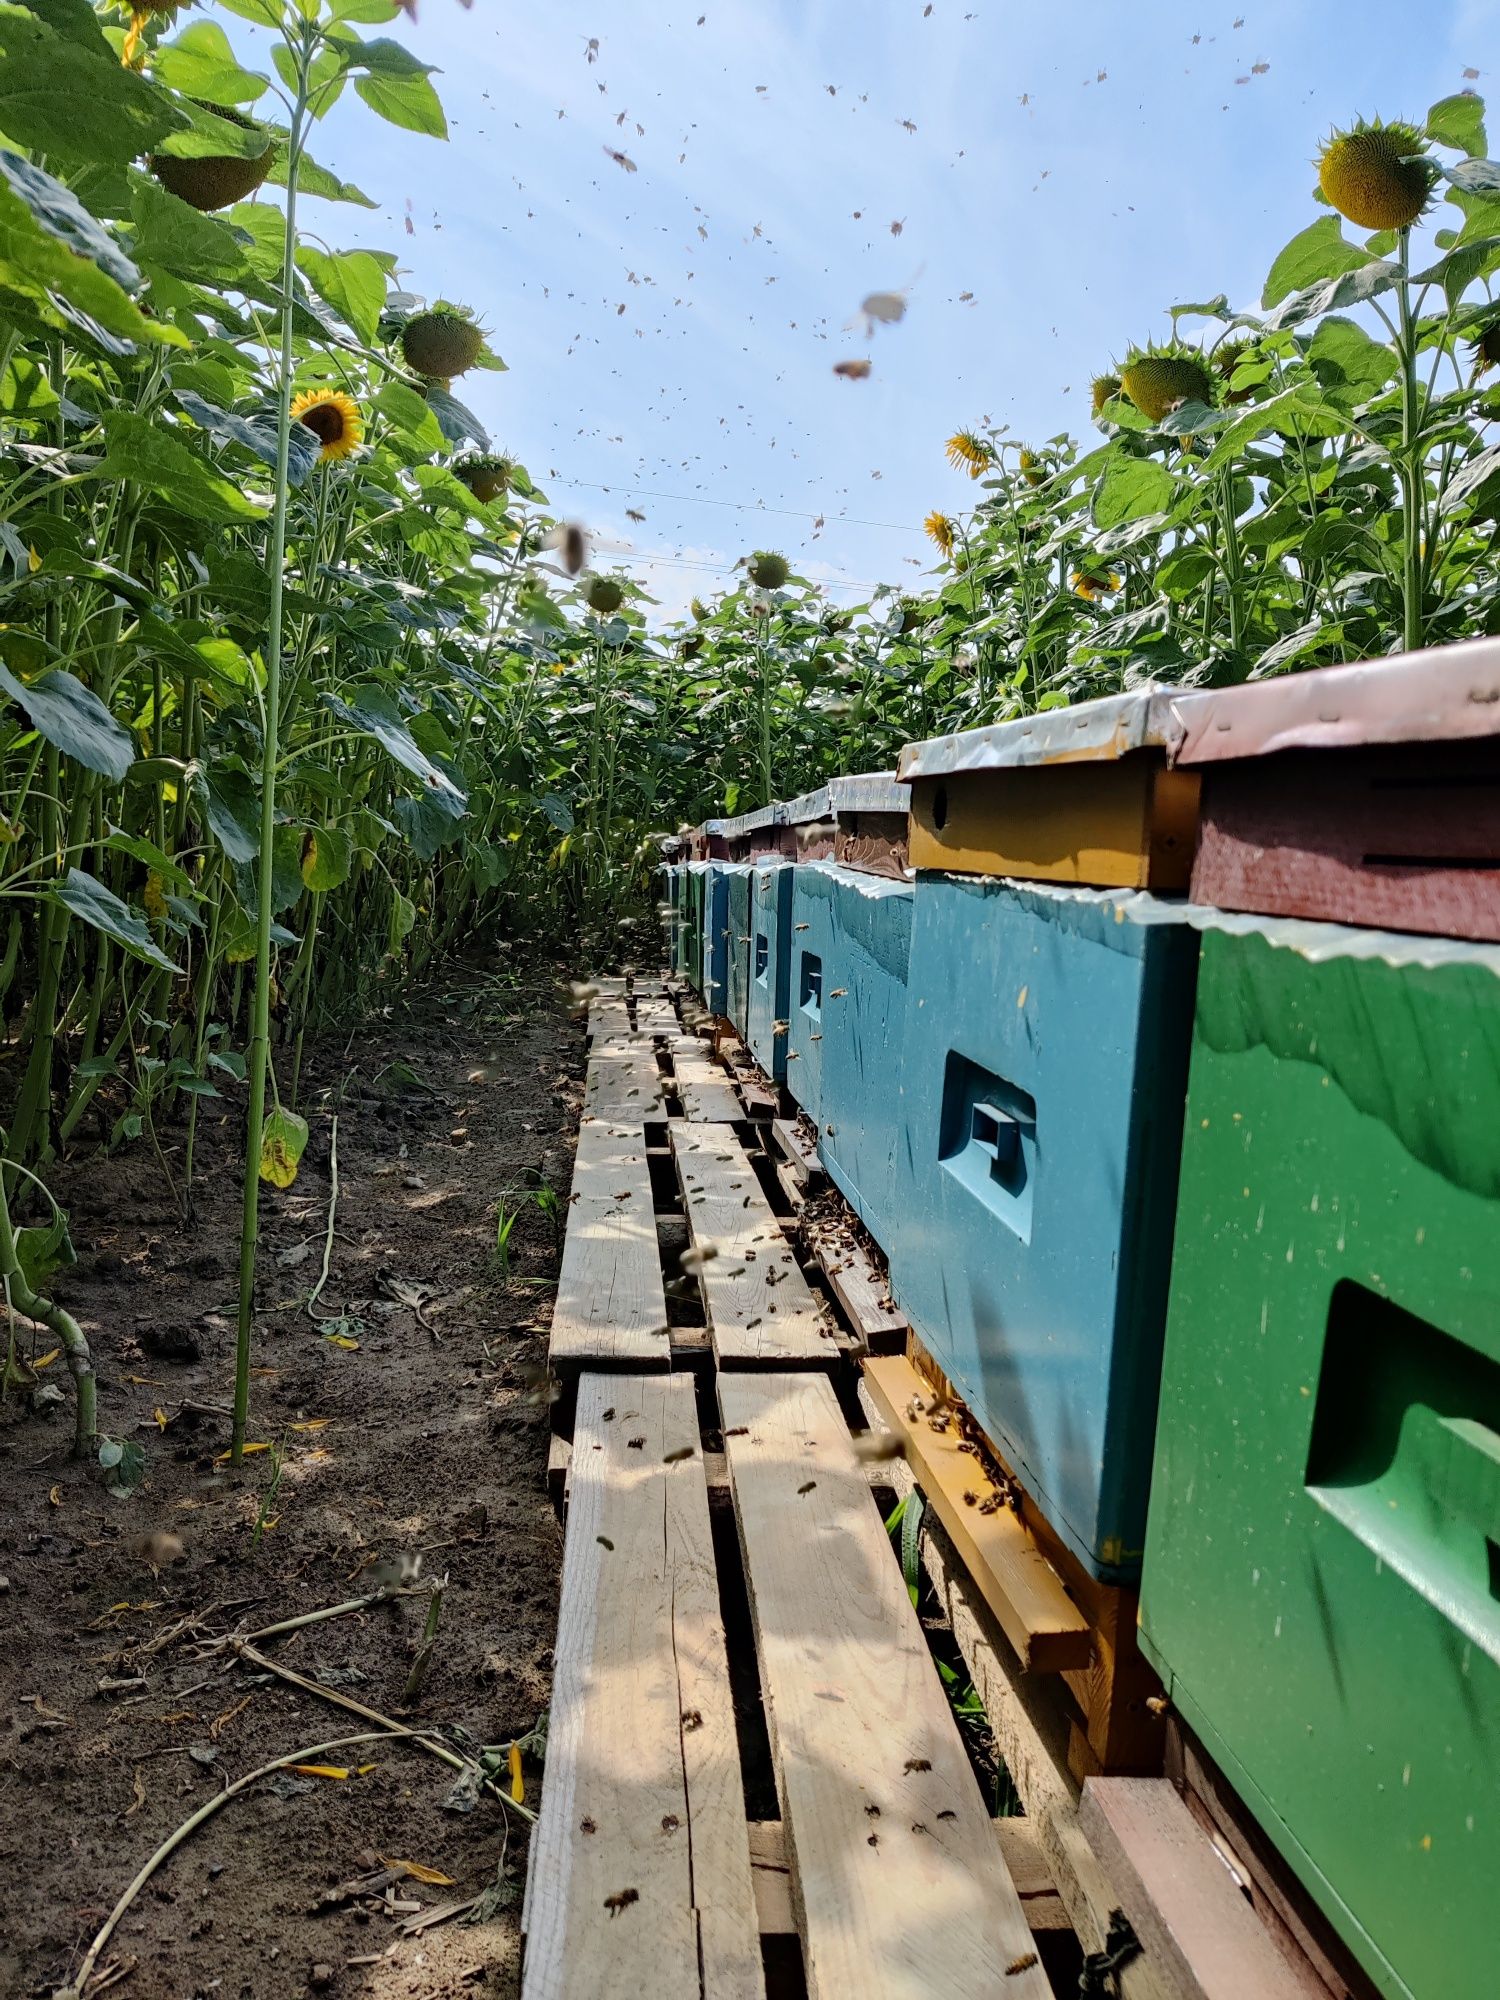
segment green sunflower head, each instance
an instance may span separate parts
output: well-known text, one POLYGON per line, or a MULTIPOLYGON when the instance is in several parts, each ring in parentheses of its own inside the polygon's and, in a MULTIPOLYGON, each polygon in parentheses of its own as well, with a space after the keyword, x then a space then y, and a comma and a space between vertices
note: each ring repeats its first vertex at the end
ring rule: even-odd
POLYGON ((1317 160, 1319 186, 1324 197, 1341 214, 1359 227, 1375 231, 1400 231, 1416 222, 1427 205, 1433 178, 1426 140, 1417 128, 1400 120, 1389 124, 1359 120, 1346 132, 1335 131, 1323 145, 1317 160))
POLYGON ((415 314, 404 320, 399 337, 404 361, 417 374, 432 380, 448 381, 472 368, 484 348, 484 334, 467 308, 441 305, 415 314))
POLYGON ((1096 418, 1102 413, 1106 405, 1121 394, 1121 380, 1117 374, 1105 373, 1093 378, 1091 385, 1091 407, 1092 413, 1096 418))
POLYGON ((1174 341, 1163 347, 1131 348, 1120 371, 1121 390, 1130 403, 1153 423, 1161 423, 1180 403, 1195 401, 1210 405, 1215 401, 1212 376, 1201 352, 1174 341))
POLYGON ((455 461, 451 468, 453 473, 481 502, 488 503, 502 497, 508 489, 514 473, 514 461, 504 456, 485 453, 471 452, 455 461))
POLYGON ((590 609, 598 616, 610 616, 619 611, 625 600, 625 587, 621 580, 613 576, 599 575, 590 578, 584 588, 585 599, 590 609))
POLYGON ((776 590, 785 586, 790 575, 790 568, 787 558, 779 552, 761 550, 753 553, 747 563, 747 573, 752 583, 762 590, 776 590))

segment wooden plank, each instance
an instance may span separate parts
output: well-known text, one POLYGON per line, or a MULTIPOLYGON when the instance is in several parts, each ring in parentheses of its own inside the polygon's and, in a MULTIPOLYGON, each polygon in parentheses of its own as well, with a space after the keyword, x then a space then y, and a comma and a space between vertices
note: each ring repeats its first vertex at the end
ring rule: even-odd
POLYGON ((837 1238, 822 1234, 812 1237, 810 1245, 830 1287, 847 1314, 861 1342, 873 1353, 887 1353, 904 1349, 908 1322, 891 1301, 888 1280, 863 1245, 853 1236, 852 1227, 837 1238))
POLYGON ((599 1119, 581 1125, 551 1332, 550 1357, 553 1367, 608 1364, 667 1368, 669 1361, 669 1337, 664 1289, 645 1140, 640 1124, 599 1119))
POLYGON ((884 1420, 902 1441, 916 1480, 949 1533, 970 1574, 1028 1672, 1088 1667, 1093 1645, 1089 1624, 1011 1507, 1002 1503, 986 1514, 964 1495, 987 1501, 993 1492, 977 1459, 962 1450, 963 1437, 956 1422, 935 1431, 926 1413, 934 1404, 934 1392, 904 1355, 867 1359, 864 1375, 884 1420))
POLYGON ((771 1143, 782 1155, 804 1188, 819 1187, 826 1181, 826 1174, 813 1143, 793 1120, 775 1119, 771 1125, 771 1143))
MULTIPOLYGON (((966 1573, 940 1522, 927 1522, 920 1541, 923 1568, 981 1700, 994 1740, 1022 1799, 1070 1922, 1085 1952, 1102 1950, 1115 1897, 1110 1881, 1078 1825, 1079 1788, 1067 1766, 1068 1720, 1058 1679, 1026 1675, 994 1617, 966 1573)), ((1141 1958, 1125 1968, 1120 1976, 1122 2000, 1165 2000, 1151 1965, 1141 1958)), ((915 1489, 915 1478, 902 1458, 870 1464, 872 1477, 878 1472, 900 1498, 915 1489)), ((857 1392, 873 1437, 891 1436, 865 1380, 857 1392)))
POLYGON ((551 1328, 550 1358, 554 1368, 587 1365, 668 1367, 669 1332, 655 1221, 648 1190, 643 1201, 583 1196, 570 1201, 560 1275, 551 1328))
POLYGON ((839 1347, 763 1194, 751 1164, 731 1126, 673 1120, 669 1128, 693 1244, 705 1256, 699 1272, 716 1356, 721 1366, 751 1364, 828 1363, 838 1359, 839 1347))
POLYGON ((744 1117, 743 1107, 726 1070, 710 1054, 706 1045, 699 1038, 679 1035, 671 1043, 673 1068, 685 1117, 695 1122, 733 1123, 744 1117))
POLYGON ((579 1389, 545 1782, 532 1846, 523 2000, 638 2000, 646 1993, 663 2000, 761 2000, 763 1985, 741 1778, 691 1378, 583 1376, 579 1389))
POLYGON ((1166 1779, 1096 1778, 1084 1784, 1079 1822, 1110 1875, 1126 1915, 1154 1963, 1171 2000, 1322 2000, 1326 1990, 1307 1966, 1295 1968, 1284 1958, 1172 1785, 1166 1779))
POLYGON ((1031 1954, 1031 1937, 914 1610, 829 1381, 817 1372, 720 1375, 719 1400, 781 1799, 810 2000, 994 1999, 1050 2000, 1051 1987, 1038 1964, 1005 1978, 1008 1965, 1031 1954))
POLYGON ((635 1022, 638 1033, 661 1038, 680 1036, 681 1024, 672 1001, 665 997, 642 997, 638 995, 635 1000, 635 1022))
POLYGON ((592 1048, 585 1089, 583 1118, 605 1118, 615 1122, 644 1120, 664 1116, 664 1081, 657 1064, 652 1043, 644 1038, 602 1041, 592 1048))
MULTIPOLYGON (((1072 1929, 1065 1909, 1057 1893, 1035 1824, 1025 1817, 1009 1817, 990 1822, 1032 1932, 1072 1929)), ((751 1821, 749 1828, 751 1857, 759 1925, 762 1935, 796 1935, 797 1929, 784 1827, 780 1821, 751 1821)))
POLYGON ((632 1031, 627 1002, 623 994, 614 997, 603 996, 593 999, 588 1010, 587 1033, 590 1041, 629 1037, 632 1031))

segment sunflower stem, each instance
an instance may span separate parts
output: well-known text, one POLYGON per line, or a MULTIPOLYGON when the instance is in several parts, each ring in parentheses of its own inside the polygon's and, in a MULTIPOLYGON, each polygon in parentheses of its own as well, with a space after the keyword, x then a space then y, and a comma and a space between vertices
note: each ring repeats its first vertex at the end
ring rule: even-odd
POLYGON ((1400 278, 1397 287, 1399 319, 1397 345, 1401 374, 1401 482, 1403 525, 1402 605, 1404 651, 1419 650, 1424 633, 1422 557, 1423 498, 1421 456, 1418 442, 1420 425, 1415 322, 1412 308, 1410 278, 1410 227, 1400 231, 1399 250, 1400 278))
POLYGON ((296 203, 315 24, 302 20, 290 48, 298 78, 288 143, 277 406, 277 460, 268 565, 270 583, 261 772, 262 787, 256 925, 256 950, 250 1039, 247 1047, 248 1103, 231 1450, 231 1464, 241 1463, 246 1432, 258 1229, 259 1185, 269 1051, 269 1011, 276 782, 279 744, 284 570, 286 561, 296 233, 296 203))

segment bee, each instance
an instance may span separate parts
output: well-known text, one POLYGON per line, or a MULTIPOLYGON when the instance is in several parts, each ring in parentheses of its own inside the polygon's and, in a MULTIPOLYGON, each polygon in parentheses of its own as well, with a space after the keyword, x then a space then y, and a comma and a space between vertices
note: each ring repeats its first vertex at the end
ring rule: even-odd
POLYGON ((837 998, 846 997, 848 989, 840 988, 832 989, 828 997, 831 998, 837 998))
POLYGON ((662 1463, 671 1465, 691 1459, 695 1453, 695 1447, 688 1445, 676 1449, 664 1455, 662 1463))
POLYGON ((1039 1962, 1038 1954, 1034 1951, 1020 1954, 1008 1964, 1005 1970, 1005 1977, 1013 1977, 1036 1966, 1039 1962))
POLYGON ((860 357, 840 361, 834 364, 833 371, 839 377, 849 380, 863 380, 868 378, 872 371, 872 363, 868 358, 860 357))
POLYGON ((632 1886, 605 1898, 604 1907, 609 1911, 611 1920, 615 1915, 639 1901, 639 1891, 632 1886))

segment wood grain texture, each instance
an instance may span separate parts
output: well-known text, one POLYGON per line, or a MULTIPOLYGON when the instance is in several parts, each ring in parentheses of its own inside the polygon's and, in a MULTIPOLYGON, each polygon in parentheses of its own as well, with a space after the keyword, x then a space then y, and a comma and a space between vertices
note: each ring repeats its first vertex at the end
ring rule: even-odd
POLYGON ((1160 753, 1151 750, 1100 762, 1054 762, 1046 765, 957 772, 912 781, 909 858, 912 868, 1162 890, 1186 889, 1192 864, 1198 795, 1197 772, 1168 771, 1160 753))
MULTIPOLYGON (((1026 1817, 1009 1817, 990 1822, 1032 1932, 1071 1929, 1071 1924, 1056 1889, 1036 1825, 1026 1817)), ((753 1820, 748 1827, 759 1924, 762 1934, 796 1935, 797 1927, 783 1822, 753 1820)))
POLYGON ((1039 1965, 1006 1978, 1006 1966, 1031 1953, 1031 1936, 899 1569, 829 1382, 818 1372, 720 1375, 719 1397, 811 1999, 943 2000, 1049 2000, 1051 1988, 1039 1965))
POLYGON ((549 1346, 552 1365, 573 1368, 591 1363, 667 1368, 670 1359, 667 1314, 645 1139, 641 1124, 598 1119, 581 1125, 549 1346))
POLYGON ((862 1344, 879 1354, 904 1347, 909 1322, 890 1299, 889 1281, 862 1244, 851 1233, 838 1240, 824 1238, 814 1242, 813 1249, 826 1280, 846 1312, 862 1344))
POLYGON ((761 2000, 763 1989, 749 1846, 692 1382, 686 1376, 586 1376, 580 1379, 545 1781, 531 1855, 523 2000, 761 2000))
POLYGON ((583 1119, 602 1117, 617 1122, 663 1117, 664 1083, 650 1039, 642 1036, 599 1041, 592 1049, 585 1088, 583 1119))
POLYGON ((673 1070, 685 1118, 695 1122, 730 1123, 740 1120, 745 1114, 727 1070, 713 1057, 703 1040, 678 1034, 671 1044, 673 1070))
MULTIPOLYGON (((964 1567, 940 1522, 928 1522, 921 1539, 923 1568, 982 1703, 995 1740, 1034 1827, 1071 1925, 1086 1953, 1102 1950, 1115 1897, 1113 1886, 1078 1825, 1079 1787, 1067 1766, 1068 1709, 1058 1678, 1025 1675, 1013 1650, 964 1567)), ((1151 1963, 1143 1958, 1126 1967, 1121 1978, 1122 2000, 1165 2000, 1151 1963)), ((902 1498, 916 1487, 914 1477, 902 1459, 871 1465, 902 1498)), ((859 1401, 873 1433, 880 1435, 888 1430, 866 1382, 860 1382, 859 1401)))
POLYGON ((975 1459, 961 1449, 962 1437, 956 1423, 939 1432, 932 1429, 925 1413, 935 1394, 905 1355, 867 1359, 864 1375, 885 1423, 905 1442, 907 1460, 923 1492, 947 1530, 974 1581, 1028 1672, 1087 1668, 1094 1645, 1088 1621, 1011 1507, 1003 1504, 987 1515, 965 1500, 965 1493, 987 1496, 990 1490, 975 1459), (923 1407, 917 1415, 910 1414, 914 1398, 923 1407))
POLYGON ((829 1324, 817 1305, 732 1127, 673 1120, 669 1129, 693 1245, 708 1254, 699 1270, 715 1352, 720 1365, 830 1363, 840 1350, 829 1324))
POLYGON ((1190 889, 1194 900, 1233 910, 1309 917, 1359 926, 1500 941, 1500 742, 1423 745, 1381 750, 1295 751, 1210 768, 1204 772, 1202 828, 1190 889))
POLYGON ((1294 1968, 1282 1955, 1170 1782, 1164 1779, 1098 1778, 1084 1784, 1079 1823, 1112 1878, 1122 1907, 1153 1962, 1170 2000, 1323 2000, 1326 1991, 1308 1967, 1294 1968))
POLYGON ((670 999, 659 995, 643 995, 637 992, 634 1005, 637 1032, 655 1038, 677 1037, 681 1032, 681 1026, 675 1006, 670 999))

